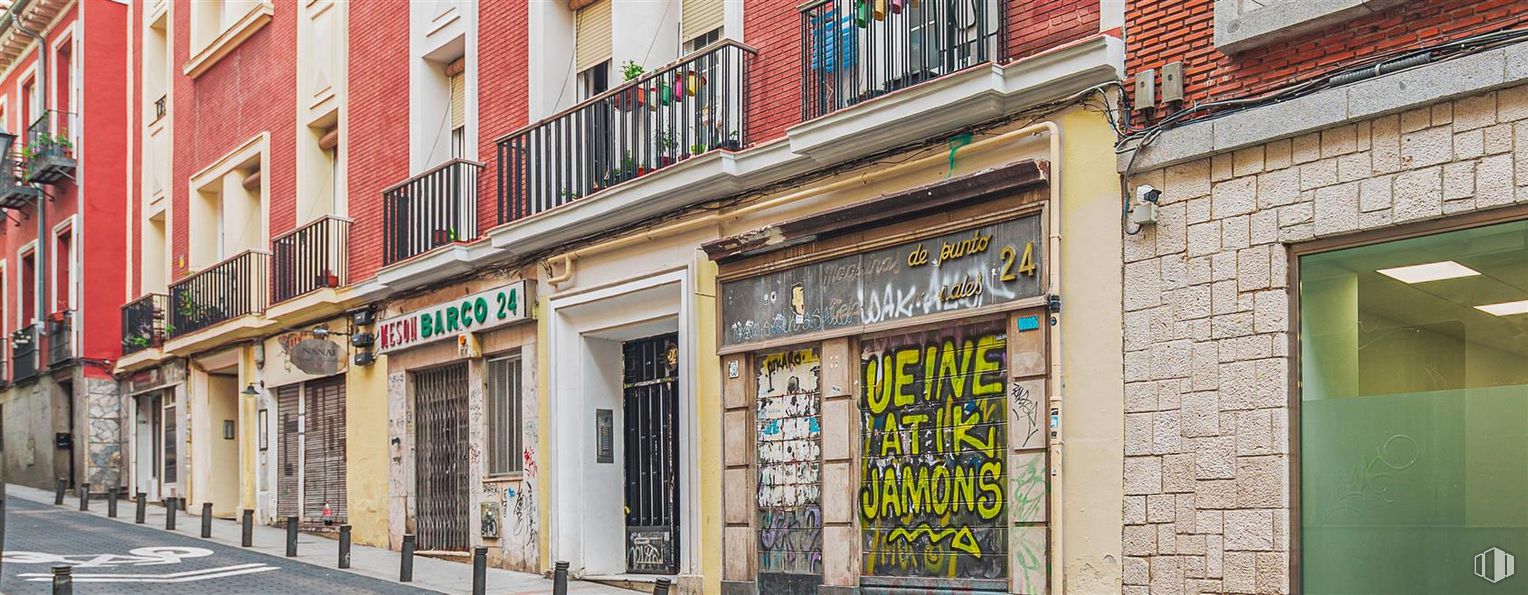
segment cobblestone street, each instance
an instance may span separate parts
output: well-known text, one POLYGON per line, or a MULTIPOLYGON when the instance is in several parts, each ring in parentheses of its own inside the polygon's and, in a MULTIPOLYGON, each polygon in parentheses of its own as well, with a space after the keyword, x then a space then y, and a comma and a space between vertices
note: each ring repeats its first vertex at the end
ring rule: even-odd
MULTIPOLYGON (((60 563, 73 565, 76 594, 134 593, 196 593, 200 594, 293 593, 427 593, 432 592, 232 547, 194 537, 197 525, 196 516, 182 516, 180 529, 176 534, 149 526, 137 526, 14 497, 8 498, 3 570, 0 574, 0 592, 8 594, 49 593, 51 567, 60 563)), ((125 502, 122 511, 130 516, 131 506, 125 502)))

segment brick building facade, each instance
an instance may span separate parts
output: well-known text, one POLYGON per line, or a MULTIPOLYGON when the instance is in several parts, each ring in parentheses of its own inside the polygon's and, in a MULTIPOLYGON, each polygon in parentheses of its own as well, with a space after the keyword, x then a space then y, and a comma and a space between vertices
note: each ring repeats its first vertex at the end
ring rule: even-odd
MULTIPOLYGON (((1379 3, 1356 14, 1283 14, 1300 3, 1270 3, 1268 16, 1284 19, 1263 38, 1236 39, 1226 24, 1259 16, 1209 1, 1186 3, 1132 2, 1127 15, 1131 76, 1181 60, 1184 106, 1252 97, 1309 80, 1318 83, 1299 94, 1210 109, 1158 130, 1156 139, 1128 141, 1120 160, 1137 212, 1151 207, 1135 197, 1157 189, 1156 216, 1142 228, 1128 221, 1124 247, 1125 426, 1123 576, 1126 593, 1278 593, 1366 588, 1387 592, 1464 590, 1503 579, 1470 561, 1494 544, 1455 533, 1453 484, 1484 494, 1499 489, 1474 473, 1446 479, 1435 470, 1467 437, 1493 435, 1473 421, 1423 430, 1407 416, 1406 394, 1462 410, 1476 407, 1472 391, 1514 391, 1509 377, 1494 377, 1479 353, 1521 361, 1521 352, 1484 338, 1509 319, 1485 313, 1491 306, 1466 283, 1406 277, 1395 269, 1452 258, 1480 268, 1482 280, 1502 274, 1455 250, 1406 251, 1407 246, 1445 245, 1449 238, 1493 234, 1523 218, 1528 195, 1524 119, 1528 117, 1528 52, 1519 35, 1525 13, 1512 3, 1379 3), (1386 537, 1389 530, 1443 541, 1425 557, 1386 537), (1343 537, 1343 523, 1373 538, 1362 546, 1343 537), (1451 352, 1472 366, 1467 373, 1447 362, 1451 352), (1428 59, 1402 64, 1385 62, 1425 52, 1428 59), (1452 325, 1448 341, 1432 336, 1438 325, 1452 325), (1383 66, 1355 75, 1352 65, 1383 66), (1449 300, 1431 301, 1435 291, 1449 291, 1449 300)), ((1146 116, 1148 126, 1171 116, 1180 105, 1158 102, 1146 116)), ((1477 508, 1466 514, 1489 526, 1492 513, 1477 508)), ((1519 248, 1504 248, 1501 258, 1523 262, 1519 248)))

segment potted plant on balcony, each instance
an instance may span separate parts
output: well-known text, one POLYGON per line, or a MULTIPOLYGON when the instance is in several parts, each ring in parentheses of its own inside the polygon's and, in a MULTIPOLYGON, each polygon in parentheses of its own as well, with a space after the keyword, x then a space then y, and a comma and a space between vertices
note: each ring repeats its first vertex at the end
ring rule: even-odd
POLYGON ((25 163, 25 178, 28 182, 47 183, 55 183, 71 175, 75 168, 76 163, 72 155, 73 144, 64 134, 52 135, 43 133, 33 137, 22 150, 21 155, 25 163))
POLYGON ((724 140, 720 146, 720 148, 731 151, 738 151, 740 148, 739 132, 737 130, 733 130, 728 132, 726 140, 724 140))
POLYGON ((339 286, 338 276, 326 268, 324 269, 317 275, 316 280, 318 287, 325 288, 335 288, 339 286))
POLYGON ((56 311, 49 313, 48 318, 49 322, 57 324, 64 322, 67 316, 66 311, 56 311))
POLYGON ((434 245, 439 246, 457 241, 457 235, 454 228, 435 229, 432 233, 432 238, 434 245))
POLYGON ((674 163, 674 154, 679 145, 674 135, 671 131, 666 131, 659 134, 656 141, 657 146, 661 153, 658 159, 658 168, 666 167, 674 163))

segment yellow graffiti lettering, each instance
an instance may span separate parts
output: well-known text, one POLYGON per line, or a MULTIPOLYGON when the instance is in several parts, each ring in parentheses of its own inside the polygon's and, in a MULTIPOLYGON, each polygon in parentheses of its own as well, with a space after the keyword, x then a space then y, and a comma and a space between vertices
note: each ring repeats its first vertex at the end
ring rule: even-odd
POLYGON ((901 443, 900 435, 897 431, 896 413, 888 413, 884 423, 884 431, 882 435, 882 442, 880 450, 880 456, 886 457, 895 455, 899 456, 904 454, 901 443))
POLYGON ((884 412, 891 402, 891 392, 892 386, 889 376, 881 366, 882 358, 872 357, 866 361, 864 379, 866 390, 866 401, 867 409, 873 414, 878 415, 884 412))
POLYGON ((919 357, 918 350, 904 350, 896 353, 895 360, 895 377, 894 404, 899 407, 904 407, 912 404, 914 400, 913 395, 907 392, 907 388, 916 382, 916 375, 908 371, 908 367, 917 365, 919 357))
MULTIPOLYGON (((928 420, 928 414, 906 413, 901 416, 901 423, 907 427, 910 436, 920 436, 922 427, 928 420)), ((916 456, 921 454, 921 440, 913 439, 909 441, 909 454, 916 456)))
POLYGON ((985 461, 978 470, 978 483, 979 489, 982 493, 977 502, 977 512, 983 519, 992 519, 997 518, 1003 507, 1004 492, 1001 486, 1001 477, 1004 465, 997 461, 985 461))
POLYGON ((897 517, 902 516, 897 479, 894 474, 889 472, 882 475, 882 491, 881 508, 880 512, 883 517, 897 517), (895 508, 895 512, 891 511, 895 508))
POLYGON ((952 528, 936 530, 928 525, 923 525, 913 529, 901 528, 894 529, 887 534, 888 541, 901 541, 910 543, 920 537, 927 537, 930 543, 937 544, 952 536, 950 547, 968 554, 978 559, 982 557, 983 553, 970 527, 952 528))

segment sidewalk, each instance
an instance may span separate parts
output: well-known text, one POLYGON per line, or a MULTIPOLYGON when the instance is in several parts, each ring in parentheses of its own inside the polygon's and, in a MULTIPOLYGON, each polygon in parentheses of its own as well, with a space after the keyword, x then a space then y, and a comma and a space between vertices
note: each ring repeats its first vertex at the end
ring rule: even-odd
MULTIPOLYGON (((285 558, 285 529, 256 524, 253 528, 253 546, 245 549, 292 561, 337 570, 337 540, 299 533, 297 558, 285 558)), ((412 587, 450 594, 470 593, 472 585, 470 557, 463 557, 461 563, 415 555, 413 581, 407 584, 412 587)), ((350 573, 397 583, 401 553, 358 544, 352 546, 350 573)), ((487 592, 505 595, 536 595, 552 593, 553 581, 538 575, 489 567, 486 578, 487 592)), ((241 533, 239 522, 214 518, 210 542, 239 549, 241 533)), ((637 592, 588 582, 569 581, 568 593, 599 595, 632 595, 637 592)), ((50 492, 13 484, 7 486, 7 496, 52 505, 54 495, 50 492)), ((196 538, 200 534, 200 510, 177 513, 175 533, 196 538)), ((78 512, 78 498, 70 494, 59 508, 105 518, 107 505, 103 496, 92 499, 89 512, 78 512)), ((149 502, 144 526, 163 530, 165 510, 158 502, 149 502)), ((125 498, 118 501, 118 522, 133 524, 136 503, 125 498)))

